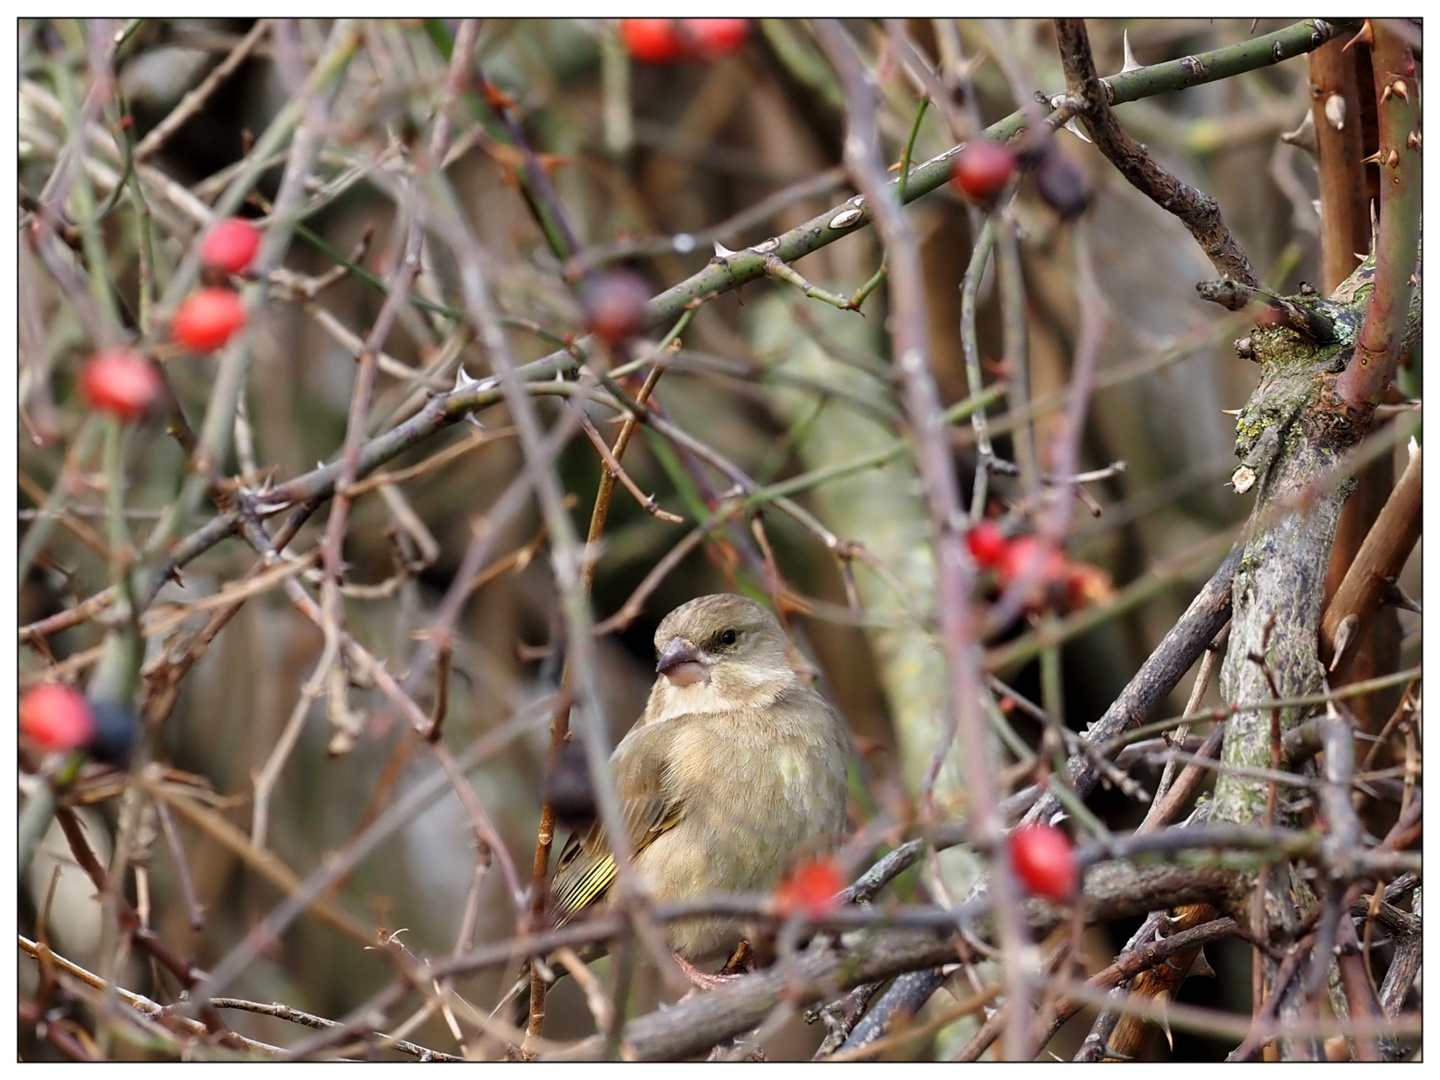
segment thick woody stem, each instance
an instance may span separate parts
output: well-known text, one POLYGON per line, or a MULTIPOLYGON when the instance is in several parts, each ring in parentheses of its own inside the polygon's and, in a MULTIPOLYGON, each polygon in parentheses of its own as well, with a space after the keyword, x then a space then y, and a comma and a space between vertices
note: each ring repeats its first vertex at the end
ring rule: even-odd
POLYGON ((1310 54, 1308 61, 1321 210, 1321 260, 1320 293, 1329 296, 1354 269, 1360 258, 1368 251, 1370 239, 1362 145, 1362 120, 1353 55, 1341 40, 1332 40, 1310 54))
POLYGON ((1374 408, 1390 383, 1405 347, 1412 295, 1418 285, 1421 219, 1422 167, 1419 91, 1413 55, 1409 45, 1383 23, 1375 23, 1372 62, 1376 83, 1381 181, 1380 216, 1374 283, 1354 356, 1336 384, 1343 402, 1356 409, 1374 408))

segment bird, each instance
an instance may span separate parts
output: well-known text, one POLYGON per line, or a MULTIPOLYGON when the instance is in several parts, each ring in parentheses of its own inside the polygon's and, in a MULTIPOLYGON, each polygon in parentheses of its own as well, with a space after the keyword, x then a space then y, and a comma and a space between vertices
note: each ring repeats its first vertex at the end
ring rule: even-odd
MULTIPOLYGON (((737 594, 714 594, 688 601, 663 618, 655 634, 657 676, 642 714, 611 755, 611 765, 633 867, 643 892, 653 901, 685 901, 719 893, 770 892, 798 853, 816 854, 836 845, 845 832, 849 742, 841 719, 823 697, 799 678, 789 659, 789 642, 777 618, 759 603, 737 594)), ((609 902, 617 866, 600 821, 572 834, 558 860, 551 887, 551 922, 560 927, 609 902)), ((718 978, 701 973, 692 963, 738 942, 742 927, 724 916, 703 916, 668 925, 666 935, 683 971, 699 986, 714 985, 718 978)), ((529 981, 524 971, 518 989, 529 981)))

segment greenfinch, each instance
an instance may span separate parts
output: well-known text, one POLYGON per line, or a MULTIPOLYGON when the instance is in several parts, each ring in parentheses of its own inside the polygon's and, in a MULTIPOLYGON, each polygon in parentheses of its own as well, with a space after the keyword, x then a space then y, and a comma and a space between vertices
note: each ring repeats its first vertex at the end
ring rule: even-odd
MULTIPOLYGON (((770 892, 798 853, 814 854, 836 844, 846 823, 848 740, 841 722, 827 702, 797 675, 789 659, 789 643, 776 617, 761 605, 740 595, 718 594, 694 599, 671 612, 656 630, 657 676, 643 714, 616 748, 610 760, 634 868, 646 895, 655 901, 683 901, 721 893, 770 892)), ((587 910, 606 905, 617 867, 599 821, 572 836, 561 853, 552 881, 552 919, 557 926, 569 923, 587 910)), ((669 943, 681 959, 694 962, 738 942, 743 927, 722 916, 706 916, 668 925, 669 943)))

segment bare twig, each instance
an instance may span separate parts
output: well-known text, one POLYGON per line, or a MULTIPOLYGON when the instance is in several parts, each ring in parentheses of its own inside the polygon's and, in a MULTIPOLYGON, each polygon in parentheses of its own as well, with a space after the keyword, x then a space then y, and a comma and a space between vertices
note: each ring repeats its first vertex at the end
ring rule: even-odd
MULTIPOLYGON (((962 773, 965 778, 972 820, 982 845, 999 840, 998 802, 984 717, 979 705, 982 688, 975 631, 969 616, 973 571, 961 554, 964 518, 930 358, 924 288, 915 236, 886 177, 875 133, 876 95, 845 32, 834 22, 817 22, 816 33, 837 72, 847 104, 845 160, 872 213, 891 261, 891 306, 897 373, 916 448, 916 458, 937 560, 938 590, 936 605, 949 685, 948 731, 958 731, 962 773)), ((999 901, 1000 936, 1008 956, 1017 957, 1025 941, 1025 930, 1013 914, 1018 896, 1003 846, 997 845, 991 887, 999 901)), ((1007 990, 1016 999, 1025 997, 1025 979, 1019 963, 1007 965, 1007 990)), ((1006 1030, 1006 1053, 1011 1059, 1023 1056, 1024 1032, 1014 1023, 1006 1030)), ((931 784, 948 745, 941 745, 930 773, 931 784)))

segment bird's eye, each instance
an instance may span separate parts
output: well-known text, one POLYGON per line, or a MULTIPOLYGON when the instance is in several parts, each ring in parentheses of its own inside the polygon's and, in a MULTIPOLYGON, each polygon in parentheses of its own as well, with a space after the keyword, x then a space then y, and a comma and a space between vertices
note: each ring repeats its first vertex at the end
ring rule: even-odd
POLYGON ((738 634, 736 630, 732 629, 725 629, 719 636, 719 640, 723 645, 728 646, 734 645, 738 638, 738 634))

